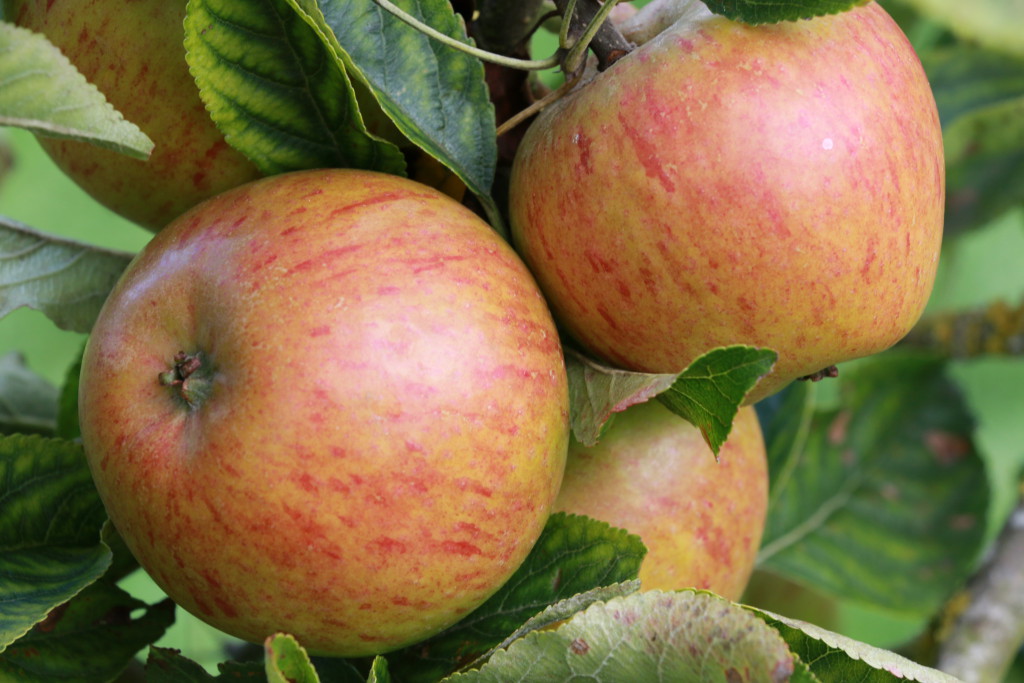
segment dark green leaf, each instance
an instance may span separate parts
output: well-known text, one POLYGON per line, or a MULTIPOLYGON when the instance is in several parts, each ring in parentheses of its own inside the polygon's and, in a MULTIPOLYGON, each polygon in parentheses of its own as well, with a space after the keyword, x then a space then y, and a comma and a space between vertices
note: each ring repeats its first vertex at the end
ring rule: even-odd
POLYGON ((211 677, 201 665, 182 656, 179 651, 151 646, 145 668, 147 683, 212 683, 216 682, 227 683, 243 682, 248 683, 266 683, 267 679, 263 662, 229 662, 218 664, 219 675, 211 677))
POLYGON ((132 258, 131 254, 116 252, 38 233, 21 224, 6 218, 0 218, 0 318, 16 309, 25 306, 41 311, 63 330, 88 333, 108 294, 132 258))
POLYGON ((554 631, 534 632, 496 653, 481 669, 449 677, 450 683, 526 680, 554 683, 585 680, 595 683, 630 681, 658 682, 695 681, 730 683, 788 681, 794 669, 794 658, 778 633, 742 608, 712 594, 686 591, 672 593, 649 591, 593 605, 554 631))
POLYGON ((77 71, 62 53, 43 36, 8 23, 0 23, 0 108, 0 125, 19 126, 38 134, 87 141, 138 158, 146 159, 153 148, 153 142, 136 126, 128 121, 107 102, 105 97, 77 71))
POLYGON ((310 168, 337 167, 368 169, 403 175, 406 161, 397 146, 368 134, 344 65, 308 23, 284 0, 191 0, 185 22, 185 40, 188 62, 212 117, 229 143, 250 158, 265 175, 310 168))
POLYGON ((743 346, 733 346, 713 350, 696 359, 673 383, 669 389, 658 395, 658 399, 671 410, 698 427, 716 456, 729 435, 734 417, 748 392, 771 370, 778 356, 774 351, 743 346))
POLYGON ((1024 204, 1024 65, 1024 60, 967 45, 926 52, 922 59, 932 85, 943 126, 947 168, 947 194, 946 235, 957 234, 983 225, 1012 208, 1024 204))
MULTIPOLYGON (((456 173, 472 192, 488 200, 494 176, 497 156, 494 108, 491 103, 481 61, 429 38, 368 0, 287 0, 303 12, 311 24, 321 29, 351 73, 367 83, 384 111, 407 138, 456 173)), ((400 0, 397 5, 431 27, 462 42, 469 42, 465 30, 448 0, 400 0)))
POLYGON ((265 665, 267 678, 270 683, 319 683, 320 680, 310 660, 308 655, 294 637, 286 634, 277 634, 268 638, 265 643, 265 665))
POLYGON ((592 589, 635 579, 646 550, 637 537, 598 521, 579 516, 558 513, 552 516, 528 558, 504 586, 490 599, 460 622, 436 637, 388 657, 394 676, 401 681, 433 681, 474 659, 499 643, 526 621, 552 604, 592 589))
POLYGON ((61 438, 71 440, 80 438, 81 434, 79 421, 78 400, 79 381, 81 370, 83 346, 77 357, 65 374, 65 381, 60 391, 60 395, 57 404, 56 427, 56 435, 61 438))
POLYGON ((14 435, 0 438, 0 578, 0 605, 0 650, 22 636, 56 607, 67 601, 104 574, 111 561, 111 551, 98 540, 106 515, 90 476, 81 447, 72 443, 35 436, 14 435))
POLYGON ((182 656, 179 651, 151 646, 145 668, 147 683, 208 683, 217 679, 205 671, 203 667, 197 663, 182 656))
POLYGON ((103 683, 110 680, 126 667, 138 651, 159 638, 174 621, 174 604, 168 600, 154 606, 148 606, 132 597, 108 581, 99 581, 86 588, 69 602, 51 611, 46 620, 36 626, 26 635, 8 647, 0 657, 0 669, 21 683, 49 683, 56 680, 72 680, 78 683, 103 683), (133 612, 143 608, 145 612, 133 618, 133 612))
POLYGON ((918 681, 924 683, 955 683, 958 679, 936 670, 920 665, 893 652, 880 649, 848 638, 811 624, 756 609, 750 609, 779 632, 790 648, 810 669, 819 680, 828 683, 844 683, 851 680, 860 683, 887 683, 899 680, 918 681))
POLYGON ((815 405, 815 386, 802 383, 790 386, 773 418, 764 422, 771 474, 769 512, 759 563, 765 568, 834 595, 891 610, 929 616, 959 586, 972 567, 984 537, 990 486, 972 440, 973 423, 961 396, 944 374, 944 364, 934 358, 889 352, 864 362, 844 375, 839 408, 825 409, 815 405))
POLYGON ((56 428, 57 396, 57 389, 46 380, 29 369, 22 354, 14 351, 0 357, 0 433, 6 434, 19 433, 29 433, 47 436, 53 435, 56 428))
POLYGON ((769 0, 705 0, 705 3, 712 12, 749 24, 764 24, 798 20, 843 12, 857 6, 865 4, 869 0, 788 0, 784 2, 769 0))

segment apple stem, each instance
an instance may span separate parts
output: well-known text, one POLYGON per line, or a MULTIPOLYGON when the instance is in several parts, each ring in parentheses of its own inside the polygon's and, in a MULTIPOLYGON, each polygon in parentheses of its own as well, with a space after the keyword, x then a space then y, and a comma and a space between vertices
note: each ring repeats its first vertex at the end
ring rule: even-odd
POLYGON ((209 396, 212 390, 212 373, 204 354, 200 352, 190 353, 180 351, 174 355, 174 363, 171 369, 158 375, 158 380, 161 386, 172 387, 173 395, 181 400, 191 409, 195 409, 201 406, 209 396))
POLYGON ((478 48, 451 37, 425 24, 415 17, 407 13, 388 0, 373 0, 376 4, 425 35, 446 45, 482 60, 504 66, 526 70, 545 70, 559 66, 561 56, 559 52, 545 60, 527 60, 501 55, 478 48))
POLYGON ((594 0, 555 0, 556 7, 562 12, 567 29, 563 29, 560 39, 566 48, 566 42, 571 43, 569 51, 562 63, 564 72, 571 73, 580 67, 584 61, 586 48, 591 47, 598 59, 598 69, 603 71, 632 50, 634 45, 625 39, 612 22, 605 20, 619 0, 613 0, 600 5, 594 0))

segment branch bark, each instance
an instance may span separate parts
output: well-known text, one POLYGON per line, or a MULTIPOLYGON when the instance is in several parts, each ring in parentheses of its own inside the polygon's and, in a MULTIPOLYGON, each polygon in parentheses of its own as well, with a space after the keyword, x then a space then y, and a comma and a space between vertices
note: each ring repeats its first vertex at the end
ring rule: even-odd
MULTIPOLYGON (((627 41, 611 21, 605 21, 589 46, 598 58, 598 69, 602 71, 633 49, 633 44, 627 41)), ((571 22, 569 34, 570 38, 577 39, 582 35, 602 6, 596 0, 577 0, 574 17, 564 19, 571 22)), ((570 0, 555 0, 556 7, 564 18, 570 0)))
POLYGON ((949 633, 940 644, 937 668, 961 679, 967 683, 995 683, 1002 681, 1016 654, 1024 643, 1024 497, 1022 497, 997 541, 993 554, 968 585, 969 605, 955 621, 949 633))

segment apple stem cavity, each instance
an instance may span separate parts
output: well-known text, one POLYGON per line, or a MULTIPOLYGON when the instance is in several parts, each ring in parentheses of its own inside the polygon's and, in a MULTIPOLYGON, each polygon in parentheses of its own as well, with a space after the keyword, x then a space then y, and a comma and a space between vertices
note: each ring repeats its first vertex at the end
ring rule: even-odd
POLYGON ((171 369, 158 375, 158 380, 161 385, 172 388, 172 395, 183 402, 191 409, 198 409, 208 398, 212 389, 212 367, 205 355, 201 352, 188 353, 180 351, 174 355, 174 363, 171 369))

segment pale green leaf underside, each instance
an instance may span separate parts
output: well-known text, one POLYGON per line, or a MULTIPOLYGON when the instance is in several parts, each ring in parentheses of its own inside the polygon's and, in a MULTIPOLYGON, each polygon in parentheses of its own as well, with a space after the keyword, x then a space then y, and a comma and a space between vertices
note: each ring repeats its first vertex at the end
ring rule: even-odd
POLYGON ((38 233, 19 223, 0 217, 0 318, 16 309, 25 306, 41 311, 61 329, 83 333, 90 330, 107 296, 132 258, 131 254, 112 251, 38 233))
POLYGON ((24 357, 20 352, 12 352, 0 357, 0 433, 10 434, 15 432, 51 435, 55 432, 57 425, 58 390, 45 379, 28 368, 24 357))
POLYGON ((650 374, 625 371, 605 366, 568 348, 565 353, 570 395, 570 419, 573 435, 582 445, 591 446, 597 443, 604 426, 614 413, 620 412, 632 405, 644 402, 671 387, 677 376, 672 374, 650 374))
POLYGON ((968 2, 961 0, 907 0, 921 12, 945 24, 955 33, 961 37, 1001 52, 1024 57, 1024 42, 1021 38, 1024 34, 1024 0, 972 0, 968 2))
MULTIPOLYGON (((367 84, 385 112, 407 138, 456 173, 469 189, 489 202, 497 156, 495 117, 485 80, 482 62, 427 37, 368 0, 287 0, 302 11, 310 23, 319 28, 343 60, 350 73, 367 84)), ((396 4, 431 27, 463 42, 469 41, 448 0, 403 0, 396 4)))
POLYGON ((405 681, 434 681, 471 657, 484 654, 533 617, 551 605, 597 588, 635 580, 646 549, 638 537, 599 521, 582 516, 557 513, 552 515, 528 557, 507 582, 486 602, 452 627, 426 642, 389 656, 391 670, 397 679, 405 681), (429 650, 428 658, 421 655, 429 650))
POLYGON ((709 593, 649 591, 594 604, 554 631, 533 632, 496 654, 482 668, 444 679, 453 683, 502 682, 516 680, 534 680, 555 683, 584 680, 594 683, 629 681, 659 682, 694 681, 730 683, 788 681, 795 659, 778 633, 746 610, 709 593))
POLYGON ((0 438, 0 578, 0 605, 0 650, 4 649, 45 617, 50 610, 71 598, 102 575, 111 562, 111 551, 99 541, 100 530, 106 518, 79 444, 33 436, 14 435, 0 438))
POLYGON ((884 650, 827 630, 812 624, 758 609, 750 608, 753 613, 757 614, 777 630, 792 650, 820 680, 830 682, 856 681, 860 683, 888 683, 901 680, 917 681, 921 683, 957 683, 958 679, 942 672, 919 664, 890 651, 884 650))
POLYGON ((335 56, 312 27, 284 0, 190 0, 185 23, 187 61, 200 89, 200 95, 228 143, 245 154, 265 174, 326 167, 356 168, 403 175, 406 161, 397 146, 368 134, 342 61, 335 56))
POLYGON ((705 0, 705 4, 715 13, 749 24, 763 24, 793 21, 843 12, 856 6, 864 4, 869 0, 705 0))
POLYGON ((773 417, 764 420, 771 480, 768 518, 759 559, 759 565, 830 594, 889 610, 924 616, 932 614, 965 579, 983 542, 989 494, 984 466, 971 441, 972 423, 962 397, 943 375, 941 362, 889 353, 864 362, 844 380, 841 407, 828 410, 815 405, 816 387, 802 384, 789 387, 773 417))
POLYGON ((0 124, 25 128, 37 134, 87 141, 138 158, 146 159, 155 145, 137 126, 127 121, 108 103, 103 94, 85 79, 60 51, 41 35, 13 25, 0 22, 0 124))

